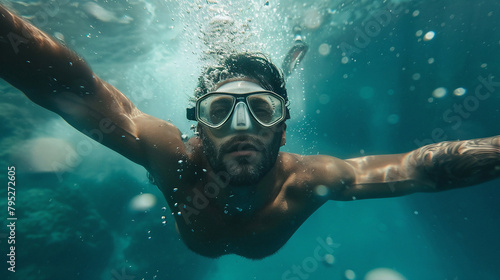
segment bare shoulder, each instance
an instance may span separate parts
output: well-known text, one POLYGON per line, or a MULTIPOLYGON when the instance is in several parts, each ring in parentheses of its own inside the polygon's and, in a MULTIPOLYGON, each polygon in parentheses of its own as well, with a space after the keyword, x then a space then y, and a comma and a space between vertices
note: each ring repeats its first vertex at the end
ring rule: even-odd
POLYGON ((347 186, 351 185, 355 179, 355 174, 351 165, 341 159, 330 156, 320 155, 305 156, 296 154, 286 153, 280 153, 280 158, 284 172, 288 175, 286 185, 292 190, 309 193, 316 190, 320 186, 324 186, 333 195, 337 191, 343 190, 347 186))
POLYGON ((137 136, 136 141, 140 142, 141 150, 143 151, 143 155, 147 164, 146 168, 149 169, 159 165, 167 166, 175 164, 181 159, 186 159, 187 155, 186 146, 182 139, 180 130, 174 125, 168 122, 146 114, 141 114, 133 118, 133 120, 137 129, 137 136))

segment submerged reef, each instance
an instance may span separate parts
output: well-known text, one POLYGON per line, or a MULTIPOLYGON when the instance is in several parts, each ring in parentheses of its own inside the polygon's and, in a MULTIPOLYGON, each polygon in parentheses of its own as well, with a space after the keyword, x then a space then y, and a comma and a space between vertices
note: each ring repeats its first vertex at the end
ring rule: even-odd
MULTIPOLYGON (((10 274, 8 279, 98 279, 107 265, 114 246, 108 225, 92 206, 90 199, 76 188, 63 185, 53 188, 44 184, 51 180, 44 180, 45 175, 29 177, 29 185, 38 186, 34 188, 18 187, 16 191, 16 215, 17 219, 15 228, 16 264, 16 272, 10 274)), ((7 199, 0 201, 1 209, 7 209, 7 199)), ((22 183, 28 185, 25 178, 22 183)), ((1 221, 6 221, 5 216, 1 221)))

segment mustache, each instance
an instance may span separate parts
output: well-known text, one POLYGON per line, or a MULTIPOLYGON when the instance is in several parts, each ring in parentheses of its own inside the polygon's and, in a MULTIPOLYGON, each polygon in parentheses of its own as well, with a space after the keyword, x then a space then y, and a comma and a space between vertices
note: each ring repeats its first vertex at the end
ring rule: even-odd
POLYGON ((256 151, 261 151, 265 150, 265 146, 263 142, 257 138, 250 135, 237 135, 229 140, 229 141, 221 145, 220 154, 225 154, 237 151, 249 150, 256 151))

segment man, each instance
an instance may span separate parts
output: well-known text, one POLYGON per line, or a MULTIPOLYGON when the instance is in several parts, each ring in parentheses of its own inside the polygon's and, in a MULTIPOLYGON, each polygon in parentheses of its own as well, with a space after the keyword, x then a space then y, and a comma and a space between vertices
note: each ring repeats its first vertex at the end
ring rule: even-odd
POLYGON ((179 234, 190 249, 202 255, 216 257, 226 254, 236 254, 249 258, 258 259, 271 255, 281 248, 306 219, 328 200, 349 200, 400 196, 417 192, 434 192, 474 185, 497 177, 500 173, 500 137, 494 137, 467 141, 438 143, 426 146, 405 154, 373 156, 343 160, 328 156, 305 156, 279 152, 279 148, 286 143, 286 120, 289 116, 287 93, 282 73, 263 55, 243 53, 229 56, 217 67, 207 68, 196 91, 195 107, 188 109, 188 118, 198 121, 198 136, 184 142, 179 131, 174 125, 141 112, 119 91, 96 76, 81 58, 39 30, 0 6, 0 77, 19 89, 34 102, 58 114, 80 131, 100 131, 96 140, 146 168, 154 182, 163 193, 175 217, 179 234))

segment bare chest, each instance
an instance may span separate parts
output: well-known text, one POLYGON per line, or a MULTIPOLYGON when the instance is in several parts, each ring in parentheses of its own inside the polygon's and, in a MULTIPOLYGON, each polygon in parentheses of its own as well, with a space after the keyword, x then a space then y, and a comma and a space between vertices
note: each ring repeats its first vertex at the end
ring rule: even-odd
POLYGON ((254 259, 259 259, 273 254, 281 248, 301 225, 322 203, 309 200, 306 195, 293 194, 290 190, 303 189, 295 180, 287 180, 286 172, 278 172, 282 175, 272 174, 271 178, 258 187, 271 189, 276 191, 263 196, 250 197, 243 199, 226 209, 225 205, 229 197, 221 194, 230 188, 227 178, 204 170, 184 170, 181 176, 165 180, 166 184, 161 189, 175 217, 177 230, 185 244, 194 252, 209 257, 217 257, 227 254, 235 254, 254 259), (269 197, 268 201, 259 199, 259 197, 269 197), (193 176, 184 176, 191 173, 193 176))
POLYGON ((284 212, 279 209, 270 207, 248 214, 243 213, 230 215, 220 208, 208 208, 196 214, 192 211, 191 216, 188 211, 182 212, 180 216, 176 217, 176 222, 179 233, 187 246, 192 250, 202 255, 210 257, 216 257, 227 254, 235 254, 254 259, 259 259, 271 255, 280 249, 289 239, 298 228, 306 217, 299 216, 292 212, 284 212), (188 216, 182 217, 183 214, 188 216))

